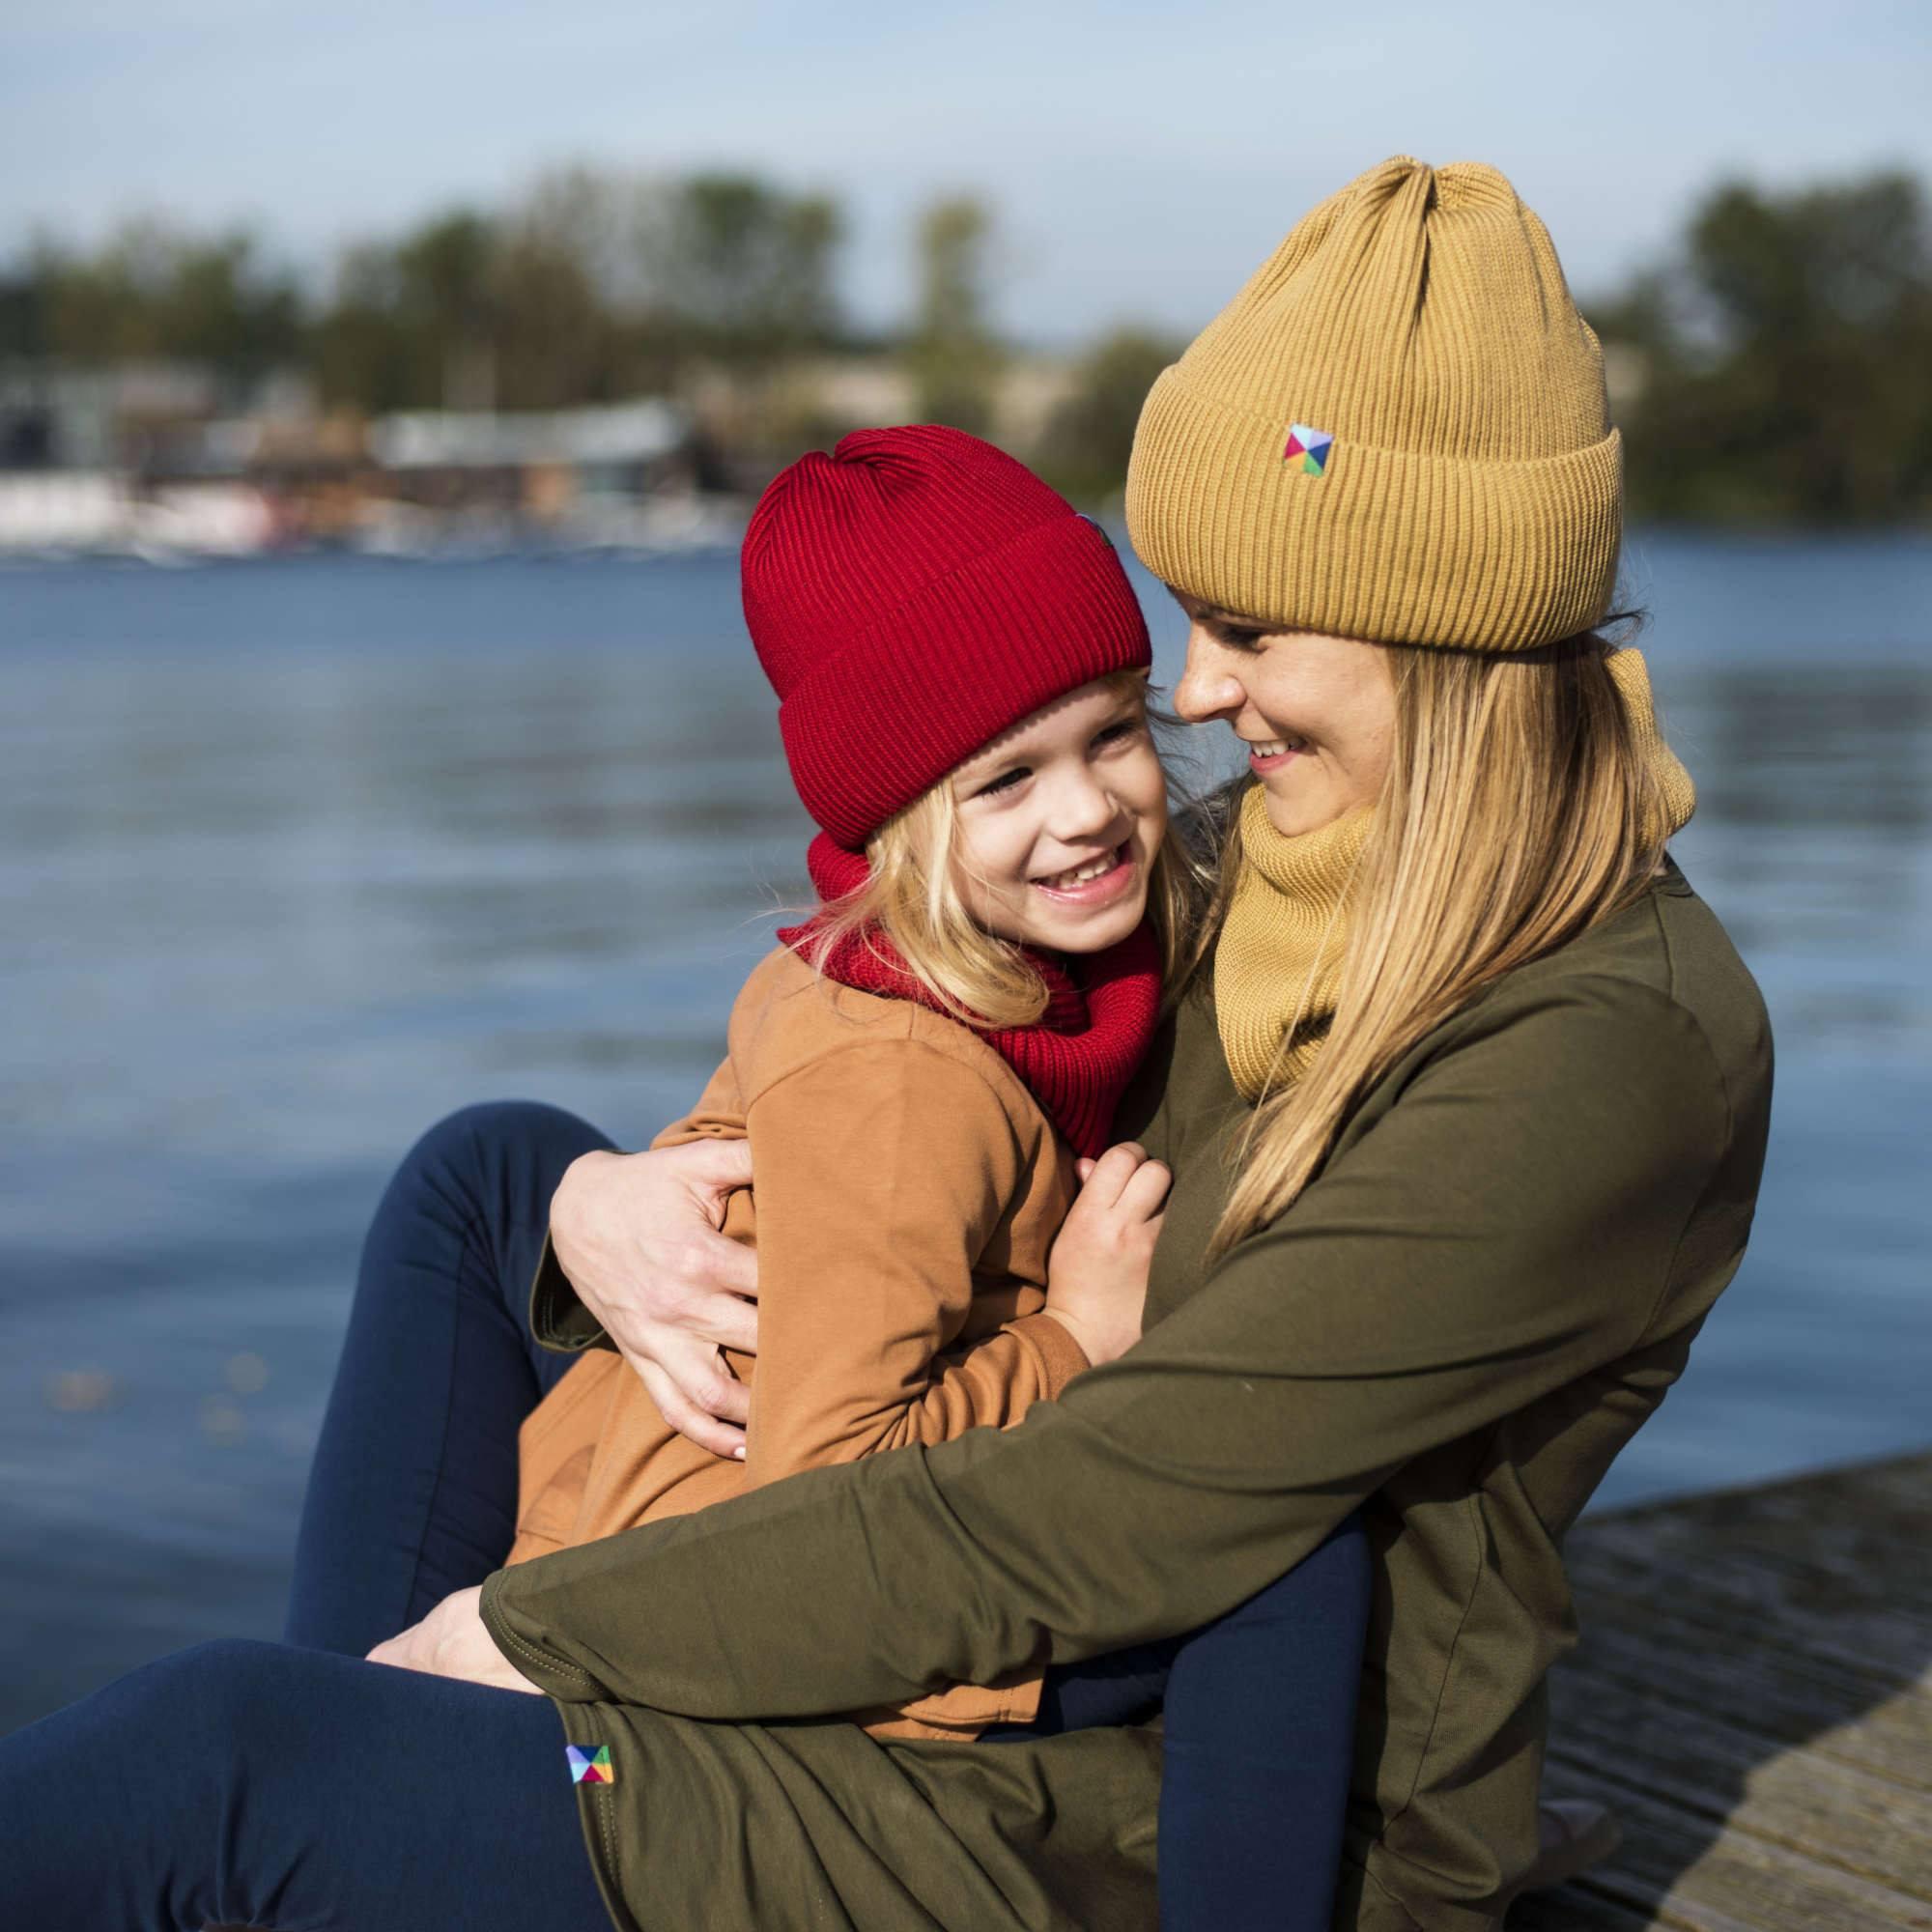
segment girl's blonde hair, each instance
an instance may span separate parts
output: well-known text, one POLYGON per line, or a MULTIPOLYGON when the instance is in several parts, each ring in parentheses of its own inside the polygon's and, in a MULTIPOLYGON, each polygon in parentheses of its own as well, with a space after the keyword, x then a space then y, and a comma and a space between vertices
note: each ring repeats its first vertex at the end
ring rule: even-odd
MULTIPOLYGON (((1321 1166, 1352 1108, 1408 1048, 1502 975, 1554 949, 1635 899, 1659 867, 1668 828, 1662 783, 1606 668, 1607 640, 1591 631, 1532 651, 1509 655, 1387 644, 1394 686, 1394 734, 1390 762, 1345 912, 1348 933, 1335 1012, 1325 1044, 1301 1081, 1264 1099, 1245 1133, 1238 1171, 1208 1252, 1210 1261, 1282 1213, 1321 1166)), ((1226 799, 1218 815, 1220 860, 1204 957, 1227 907, 1241 861, 1237 803, 1226 799)))
MULTIPOLYGON (((796 950, 820 970, 838 949, 853 943, 874 947, 883 935, 903 964, 952 1016, 966 1023, 1001 1029, 1034 1024, 1047 1009, 1049 989, 1017 944, 985 930, 974 918, 956 882, 957 807, 949 776, 888 820, 866 842, 870 875, 860 889, 823 907, 796 950)), ((1167 986, 1177 989, 1197 946, 1203 912, 1214 887, 1211 865, 1177 835, 1177 821, 1191 802, 1165 757, 1170 806, 1169 830, 1151 866, 1148 909, 1161 947, 1167 986)), ((1110 693, 1148 699, 1146 672, 1124 670, 1096 681, 1110 693)), ((1145 715, 1158 738, 1173 721, 1150 708, 1145 715)))

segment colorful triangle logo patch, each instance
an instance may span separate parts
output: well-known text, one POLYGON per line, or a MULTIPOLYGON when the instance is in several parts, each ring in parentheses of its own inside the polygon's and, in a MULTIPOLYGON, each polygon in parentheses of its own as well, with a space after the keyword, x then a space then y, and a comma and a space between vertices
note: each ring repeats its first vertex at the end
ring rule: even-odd
POLYGON ((1291 433, 1283 453, 1284 459, 1293 470, 1319 477, 1324 474, 1333 444, 1333 437, 1328 433, 1300 423, 1291 424, 1291 433))
POLYGON ((612 1784, 614 1779, 609 1745, 587 1747, 568 1744, 566 1750, 574 1783, 612 1784))

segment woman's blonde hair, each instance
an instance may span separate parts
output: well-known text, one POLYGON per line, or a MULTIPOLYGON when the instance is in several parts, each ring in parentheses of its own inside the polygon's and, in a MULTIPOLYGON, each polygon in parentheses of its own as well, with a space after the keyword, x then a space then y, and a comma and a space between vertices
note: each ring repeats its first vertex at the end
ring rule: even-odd
MULTIPOLYGON (((1518 655, 1387 644, 1395 696, 1391 759, 1348 901, 1346 950, 1329 1036, 1303 1079, 1262 1101, 1244 1137, 1240 1166, 1208 1251, 1210 1260, 1283 1212, 1318 1170, 1353 1107, 1408 1048, 1502 975, 1550 951, 1634 899, 1658 868, 1668 829, 1660 774, 1634 731, 1606 665, 1610 644, 1593 631, 1518 655)), ((1238 803, 1228 802, 1219 815, 1221 858, 1208 931, 1218 930, 1241 862, 1238 803)))
MULTIPOLYGON (((797 950, 821 970, 837 951, 850 943, 875 947, 882 935, 903 964, 954 1018, 986 1028, 1009 1028, 1037 1023, 1048 1006, 1049 989, 1017 944, 988 931, 975 921, 955 877, 958 810, 949 776, 885 822, 866 842, 870 875, 860 889, 822 908, 797 950)), ((1169 830, 1150 867, 1148 911, 1160 944, 1168 987, 1178 987, 1193 952, 1214 879, 1209 864, 1176 835, 1176 821, 1191 803, 1170 757, 1162 759, 1169 786, 1169 830)), ((1127 669, 1096 681, 1110 692, 1149 699, 1146 673, 1127 669)), ((1158 738, 1172 721, 1150 708, 1145 715, 1158 738)))

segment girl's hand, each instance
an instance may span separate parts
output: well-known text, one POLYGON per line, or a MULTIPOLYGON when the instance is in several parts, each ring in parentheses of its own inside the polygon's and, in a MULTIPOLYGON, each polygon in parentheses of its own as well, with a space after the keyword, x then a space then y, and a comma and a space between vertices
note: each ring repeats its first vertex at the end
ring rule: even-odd
POLYGON ((1148 1273, 1173 1175, 1163 1163, 1150 1159, 1141 1146, 1127 1142, 1110 1149, 1097 1160, 1081 1160, 1077 1167, 1083 1185, 1051 1249, 1045 1311, 1068 1328, 1094 1365, 1118 1358, 1140 1339, 1148 1273))
POLYGON ((490 1635, 480 1616, 480 1585, 457 1591, 441 1601, 420 1622, 370 1650, 365 1661, 535 1694, 543 1693, 508 1662, 490 1635))
POLYGON ((728 1193, 752 1182, 751 1151, 747 1141, 701 1140, 632 1155, 594 1151, 569 1165, 552 1201, 551 1233, 556 1260, 577 1294, 619 1349, 669 1426, 716 1455, 743 1460, 748 1388, 727 1371, 719 1349, 756 1352, 756 1262, 752 1251, 719 1233, 728 1193))

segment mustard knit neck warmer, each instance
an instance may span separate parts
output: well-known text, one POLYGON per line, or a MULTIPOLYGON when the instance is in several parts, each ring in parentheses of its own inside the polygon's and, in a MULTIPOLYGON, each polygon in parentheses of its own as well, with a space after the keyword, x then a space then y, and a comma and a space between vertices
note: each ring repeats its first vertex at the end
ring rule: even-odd
POLYGON ((1348 934, 1345 902, 1373 820, 1373 808, 1364 807, 1324 827, 1293 838, 1277 831, 1266 815, 1264 789, 1257 784, 1241 800, 1239 827, 1242 864, 1213 958, 1216 1015, 1225 1055, 1236 1086, 1248 1100, 1299 1079, 1312 1064, 1332 1020, 1348 934))
MULTIPOLYGON (((1312 1065, 1332 1022, 1349 933, 1348 896, 1375 814, 1367 806, 1313 832, 1291 837, 1276 830, 1266 815, 1264 790, 1257 784, 1240 801, 1241 868, 1217 944, 1213 968, 1217 1022, 1227 1063, 1238 1090, 1250 1102, 1301 1079, 1312 1065)), ((1646 668, 1637 650, 1622 647, 1606 658, 1640 747, 1651 759, 1669 837, 1682 829, 1695 808, 1693 783, 1657 726, 1646 668)))

